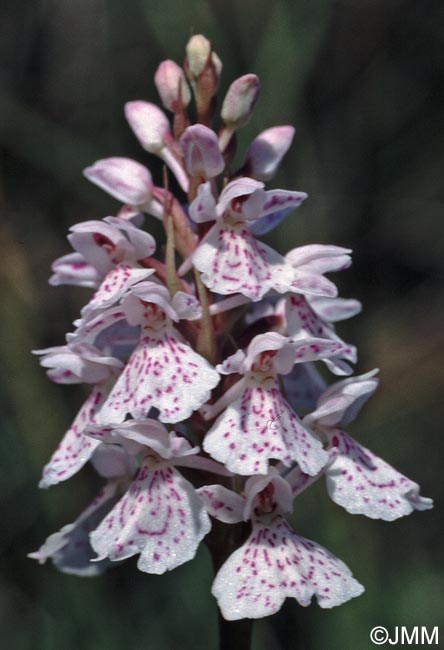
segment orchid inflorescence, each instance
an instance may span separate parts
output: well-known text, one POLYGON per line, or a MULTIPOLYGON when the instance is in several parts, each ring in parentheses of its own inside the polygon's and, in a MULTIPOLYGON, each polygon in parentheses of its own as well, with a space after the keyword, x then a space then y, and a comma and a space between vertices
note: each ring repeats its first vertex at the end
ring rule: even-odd
POLYGON ((232 82, 222 103, 219 131, 210 129, 216 114, 216 96, 222 65, 207 39, 197 34, 187 44, 184 68, 169 60, 161 62, 154 79, 164 107, 173 114, 172 124, 160 107, 142 100, 126 103, 125 117, 144 150, 160 157, 172 174, 156 187, 146 166, 122 156, 100 160, 84 171, 85 176, 122 204, 116 216, 74 224, 68 238, 75 251, 54 261, 50 285, 75 285, 95 290, 63 345, 36 351, 51 380, 62 384, 85 383, 92 385, 89 396, 44 469, 40 486, 46 488, 71 478, 89 461, 106 483, 79 519, 52 535, 32 557, 44 563, 49 557, 60 570, 81 575, 97 575, 114 563, 138 554, 138 569, 159 575, 192 559, 206 536, 218 568, 212 590, 225 619, 257 618, 276 613, 287 596, 306 606, 315 595, 320 606, 328 609, 361 594, 363 589, 345 564, 319 545, 296 534, 286 519, 296 496, 323 476, 330 498, 351 513, 391 521, 414 511, 432 508, 432 500, 420 496, 418 486, 353 439, 345 430, 378 385, 377 370, 350 377, 357 350, 338 336, 334 324, 360 312, 358 300, 337 298, 337 288, 324 274, 349 268, 351 250, 331 245, 304 245, 282 256, 257 239, 275 227, 308 197, 303 191, 265 190, 294 139, 292 126, 269 127, 254 139, 239 170, 233 171, 237 130, 249 120, 259 94, 259 79, 249 73, 232 82), (141 228, 145 213, 163 222, 167 243, 156 257, 156 240, 141 228), (315 363, 322 362, 339 380, 327 385, 315 363), (177 183, 177 198, 168 187, 177 183))

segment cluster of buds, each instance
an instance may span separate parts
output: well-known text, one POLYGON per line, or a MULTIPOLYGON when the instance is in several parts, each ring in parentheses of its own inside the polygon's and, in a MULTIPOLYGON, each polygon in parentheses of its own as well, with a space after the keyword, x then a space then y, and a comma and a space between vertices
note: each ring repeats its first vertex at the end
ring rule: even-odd
POLYGON ((32 557, 42 562, 50 558, 61 571, 92 576, 136 554, 140 571, 160 574, 192 559, 204 538, 219 558, 212 591, 226 620, 257 618, 275 613, 288 596, 307 606, 314 595, 322 608, 334 607, 362 593, 363 588, 345 564, 324 548, 294 532, 286 518, 299 494, 324 476, 330 498, 351 513, 389 521, 432 506, 432 501, 419 495, 419 486, 354 440, 345 430, 378 385, 377 370, 353 377, 356 349, 337 335, 335 324, 361 311, 358 300, 338 298, 336 285, 325 275, 350 267, 350 249, 318 244, 297 247, 283 256, 259 240, 307 199, 305 192, 265 189, 293 140, 292 126, 271 127, 255 137, 238 169, 233 168, 237 132, 250 118, 259 94, 259 79, 252 73, 235 80, 226 92, 216 130, 210 128, 217 117, 216 97, 222 65, 208 40, 198 34, 188 42, 183 69, 169 59, 161 63, 154 77, 164 107, 173 114, 172 123, 160 107, 142 100, 126 103, 125 117, 144 150, 161 157, 181 188, 173 196, 166 171, 161 186, 154 185, 150 171, 137 161, 119 157, 99 160, 85 170, 85 176, 120 202, 117 215, 75 224, 67 238, 75 251, 53 262, 52 285, 72 284, 95 290, 62 346, 36 351, 53 382, 91 384, 90 394, 46 466, 40 486, 45 488, 69 479, 89 462, 104 481, 103 488, 79 518, 51 536, 32 557), (153 236, 141 228, 146 214, 163 222, 167 242, 159 251, 153 236))

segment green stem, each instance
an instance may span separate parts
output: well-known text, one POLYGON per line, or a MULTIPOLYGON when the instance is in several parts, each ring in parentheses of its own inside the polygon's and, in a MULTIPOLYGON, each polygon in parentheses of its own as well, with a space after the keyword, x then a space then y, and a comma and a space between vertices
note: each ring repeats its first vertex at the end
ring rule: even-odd
POLYGON ((173 297, 177 291, 182 291, 182 286, 176 272, 175 259, 175 241, 174 222, 171 213, 168 211, 165 216, 165 225, 167 238, 166 245, 165 259, 166 267, 166 273, 167 285, 171 295, 173 297))
POLYGON ((202 309, 201 329, 200 330, 197 341, 197 352, 207 359, 211 364, 215 365, 217 356, 216 351, 213 320, 209 310, 210 305, 208 297, 208 293, 206 288, 201 281, 200 274, 195 268, 194 273, 197 290, 202 309))

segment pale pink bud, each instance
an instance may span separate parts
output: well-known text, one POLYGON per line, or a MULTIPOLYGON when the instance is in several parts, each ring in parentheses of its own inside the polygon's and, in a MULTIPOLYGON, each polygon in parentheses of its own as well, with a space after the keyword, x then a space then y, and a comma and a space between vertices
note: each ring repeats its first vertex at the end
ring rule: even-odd
POLYGON ((143 148, 150 153, 155 154, 162 158, 174 173, 182 189, 187 193, 189 184, 187 176, 183 167, 172 151, 168 147, 168 143, 173 140, 168 119, 164 112, 154 104, 140 100, 128 102, 125 105, 125 115, 130 126, 143 148))
POLYGON ((138 100, 125 103, 125 116, 130 126, 143 148, 150 153, 159 155, 165 145, 165 139, 170 133, 170 127, 168 119, 161 109, 153 103, 138 100))
POLYGON ((266 130, 259 134, 251 144, 247 156, 248 175, 260 181, 267 181, 273 177, 283 157, 286 153, 291 145, 294 136, 295 130, 292 126, 286 125, 273 127, 266 130))
POLYGON ((150 201, 152 188, 152 178, 148 169, 142 165, 133 160, 121 157, 113 157, 97 161, 91 166, 84 169, 83 173, 85 177, 115 198, 124 203, 132 205, 140 205, 150 201))
POLYGON ((188 172, 193 176, 202 176, 208 179, 212 178, 218 175, 223 171, 225 164, 223 157, 220 151, 217 136, 212 130, 205 126, 200 124, 196 124, 187 128, 180 139, 180 143, 184 156, 185 165, 188 172))
POLYGON ((195 35, 191 37, 186 46, 186 56, 189 69, 191 76, 197 79, 203 71, 206 65, 211 52, 211 43, 202 35, 195 35))
POLYGON ((254 74, 246 74, 234 81, 230 86, 224 99, 221 111, 221 116, 225 123, 235 130, 246 123, 251 115, 260 92, 260 83, 258 77, 254 74))
POLYGON ((172 112, 176 112, 181 104, 184 107, 188 105, 191 99, 191 93, 183 71, 181 67, 171 60, 166 60, 161 62, 155 74, 154 80, 163 104, 166 108, 172 112), (181 102, 179 101, 181 96, 181 102))

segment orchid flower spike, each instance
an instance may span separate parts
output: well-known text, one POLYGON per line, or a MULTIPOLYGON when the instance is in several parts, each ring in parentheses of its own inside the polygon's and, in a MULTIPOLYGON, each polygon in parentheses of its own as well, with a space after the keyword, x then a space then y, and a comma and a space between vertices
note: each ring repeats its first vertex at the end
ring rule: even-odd
POLYGON ((217 572, 212 588, 225 621, 268 616, 278 611, 287 597, 305 607, 315 598, 322 609, 341 605, 364 591, 347 566, 319 544, 299 536, 287 522, 295 497, 324 476, 329 497, 350 513, 388 521, 432 507, 432 499, 421 496, 419 486, 355 440, 345 431, 377 386, 376 371, 352 377, 357 348, 341 339, 338 323, 361 312, 360 301, 339 297, 335 283, 327 276, 351 267, 351 250, 337 245, 309 243, 281 254, 259 241, 305 201, 306 192, 266 188, 292 143, 295 128, 286 124, 261 131, 249 146, 241 168, 235 171, 236 131, 250 120, 261 88, 256 74, 245 74, 232 82, 222 103, 216 99, 222 65, 209 40, 199 33, 188 40, 183 68, 170 60, 161 61, 154 78, 164 108, 172 113, 171 122, 161 107, 143 100, 131 101, 124 106, 127 121, 144 150, 161 158, 176 177, 182 192, 166 176, 161 187, 154 185, 148 167, 125 157, 102 158, 84 170, 85 177, 120 202, 116 215, 75 224, 67 237, 74 250, 54 261, 50 283, 80 286, 93 291, 63 345, 35 351, 50 379, 60 384, 89 383, 90 393, 43 470, 40 487, 46 488, 72 477, 88 463, 105 484, 99 494, 79 517, 52 535, 30 556, 42 563, 50 559, 62 572, 93 576, 134 555, 141 571, 159 575, 192 560, 205 536, 217 572), (160 219, 166 238, 158 244, 144 226, 145 212, 160 219), (221 108, 221 127, 213 129, 218 104, 221 108), (320 362, 343 380, 334 382, 320 362))

